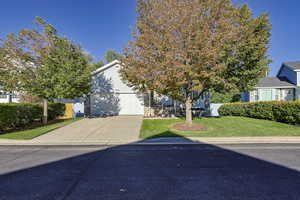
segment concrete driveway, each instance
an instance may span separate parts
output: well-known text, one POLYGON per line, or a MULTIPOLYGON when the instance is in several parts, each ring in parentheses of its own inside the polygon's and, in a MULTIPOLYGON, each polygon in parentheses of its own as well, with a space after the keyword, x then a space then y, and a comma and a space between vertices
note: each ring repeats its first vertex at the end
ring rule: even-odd
POLYGON ((68 143, 80 144, 85 143, 111 143, 109 144, 118 143, 129 143, 134 142, 138 140, 139 133, 142 122, 142 116, 116 116, 116 117, 85 119, 79 121, 58 129, 49 133, 36 138, 31 141, 34 143, 54 143, 63 143, 67 144, 68 143))

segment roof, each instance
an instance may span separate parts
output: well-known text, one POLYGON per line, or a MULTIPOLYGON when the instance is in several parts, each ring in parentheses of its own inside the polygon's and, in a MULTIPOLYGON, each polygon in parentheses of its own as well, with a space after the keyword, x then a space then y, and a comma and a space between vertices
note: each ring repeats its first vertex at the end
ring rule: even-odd
POLYGON ((120 61, 116 60, 115 60, 111 62, 103 66, 102 66, 93 72, 91 73, 94 75, 104 71, 116 65, 122 63, 120 61))
POLYGON ((262 78, 256 86, 256 88, 283 88, 292 87, 296 87, 296 86, 288 81, 289 80, 283 77, 265 77, 267 78, 262 78))
POLYGON ((296 61, 292 62, 288 62, 282 63, 285 65, 293 69, 294 70, 300 70, 300 61, 296 61))

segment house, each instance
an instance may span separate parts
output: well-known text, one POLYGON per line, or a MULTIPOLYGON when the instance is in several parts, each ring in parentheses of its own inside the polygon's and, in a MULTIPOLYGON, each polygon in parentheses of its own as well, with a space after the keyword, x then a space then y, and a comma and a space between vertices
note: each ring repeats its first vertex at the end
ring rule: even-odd
MULTIPOLYGON (((116 60, 110 63, 109 63, 93 72, 92 89, 92 93, 89 95, 84 104, 84 112, 86 116, 91 116, 95 117, 102 116, 125 115, 161 116, 170 116, 180 112, 180 109, 183 107, 181 103, 173 100, 169 97, 155 93, 156 92, 151 91, 143 93, 138 92, 126 85, 126 83, 122 80, 120 72, 121 65, 120 61, 116 60)), ((209 94, 206 94, 201 97, 199 101, 193 105, 194 109, 198 109, 205 110, 209 104, 209 94)))
POLYGON ((20 100, 19 96, 15 93, 11 93, 3 91, 0 90, 0 103, 19 103, 20 101, 20 100))
POLYGON ((242 94, 242 100, 245 102, 269 101, 277 100, 280 101, 287 101, 300 100, 300 61, 295 62, 289 62, 283 63, 276 77, 268 77, 262 78, 252 91, 246 92, 242 94))
MULTIPOLYGON (((75 99, 55 99, 55 101, 74 105, 73 106, 73 116, 76 117, 88 116, 93 117, 97 117, 121 115, 139 115, 153 117, 157 116, 161 117, 165 117, 184 114, 184 105, 180 102, 174 100, 167 96, 158 94, 152 91, 141 93, 126 85, 126 83, 122 80, 120 72, 121 65, 120 61, 116 60, 103 66, 93 72, 92 83, 92 91, 88 96, 75 99)), ((201 112, 201 115, 206 115, 210 113, 210 93, 205 93, 193 106, 193 110, 197 113, 201 112)), ((9 103, 9 95, 6 93, 0 93, 0 103, 9 103)), ((12 102, 19 102, 19 98, 14 93, 11 97, 12 102)))
POLYGON ((93 72, 92 87, 92 93, 89 97, 85 103, 85 114, 92 116, 101 116, 124 115, 144 115, 144 95, 135 91, 131 88, 127 86, 121 78, 121 75, 119 71, 121 66, 119 61, 116 60, 103 66, 93 72))

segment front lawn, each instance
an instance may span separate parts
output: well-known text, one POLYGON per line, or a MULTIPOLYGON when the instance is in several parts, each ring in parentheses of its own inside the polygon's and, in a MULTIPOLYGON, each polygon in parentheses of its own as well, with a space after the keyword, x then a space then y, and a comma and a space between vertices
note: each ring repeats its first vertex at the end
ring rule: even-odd
POLYGON ((40 125, 29 128, 31 129, 19 131, 1 134, 0 135, 0 139, 32 139, 41 135, 45 134, 49 132, 67 125, 79 120, 83 118, 76 118, 74 119, 60 119, 49 122, 49 124, 44 126, 40 125))
POLYGON ((194 123, 199 123, 207 127, 208 129, 207 131, 187 132, 173 130, 169 128, 172 124, 185 121, 182 119, 144 119, 142 126, 140 133, 140 138, 146 139, 146 138, 169 137, 176 137, 180 136, 185 137, 229 137, 252 136, 300 136, 300 127, 272 121, 262 120, 250 118, 238 117, 231 117, 212 118, 208 118, 194 119, 194 123))

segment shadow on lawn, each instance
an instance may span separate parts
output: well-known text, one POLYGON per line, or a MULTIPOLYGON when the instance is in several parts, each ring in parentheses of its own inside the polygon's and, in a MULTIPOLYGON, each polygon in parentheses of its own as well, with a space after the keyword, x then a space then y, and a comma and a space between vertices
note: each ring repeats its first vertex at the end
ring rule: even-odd
MULTIPOLYGON (((18 127, 3 131, 3 130, 1 131, 0 129, 0 136, 6 134, 17 132, 23 131, 32 130, 36 128, 46 127, 41 123, 43 122, 37 122, 31 125, 25 126, 27 127, 18 127)), ((48 122, 46 126, 52 125, 62 123, 68 120, 71 120, 69 119, 54 119, 56 120, 52 120, 48 122)))
MULTIPOLYGON (((93 199, 144 199, 156 199, 221 200, 237 199, 246 200, 296 200, 300 199, 300 172, 286 167, 217 146, 207 144, 197 145, 145 145, 128 144, 101 149, 97 147, 90 152, 70 157, 66 156, 60 160, 44 164, 38 164, 37 158, 47 160, 48 156, 52 156, 54 149, 49 148, 42 152, 30 156, 29 161, 22 160, 21 164, 31 162, 33 167, 30 167, 0 175, 0 199, 68 199, 72 200, 93 199)), ((84 151, 83 147, 70 147, 65 151, 84 151)), ((190 141, 186 137, 181 140, 190 141)), ((1 170, 5 169, 2 164, 1 170)))
POLYGON ((145 138, 146 140, 149 139, 163 138, 166 137, 174 138, 175 137, 184 138, 184 136, 177 134, 171 130, 166 131, 161 133, 159 133, 155 135, 150 136, 145 138))

